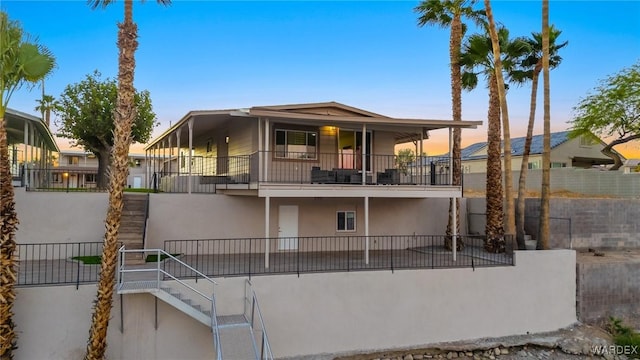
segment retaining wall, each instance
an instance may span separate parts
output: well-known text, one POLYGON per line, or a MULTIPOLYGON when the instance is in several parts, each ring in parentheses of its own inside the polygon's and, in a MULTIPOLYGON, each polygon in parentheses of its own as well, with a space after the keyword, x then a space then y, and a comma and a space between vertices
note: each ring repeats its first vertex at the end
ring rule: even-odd
MULTIPOLYGON (((259 300, 274 354, 277 358, 343 353, 421 346, 436 342, 549 331, 567 326, 575 322, 575 252, 567 250, 515 252, 516 266, 468 269, 384 271, 268 276, 253 277, 252 281, 259 300)), ((84 285, 78 290, 70 286, 18 288, 14 317, 19 336, 15 359, 81 359, 86 343, 96 285, 84 285)), ((119 332, 121 304, 119 296, 115 296, 108 338, 107 357, 111 359, 193 359, 214 358, 211 330, 159 300, 158 305, 158 330, 154 329, 154 297, 148 294, 124 295, 124 333, 119 332)), ((220 314, 241 312, 245 278, 221 278, 216 289, 220 314)), ((204 281, 190 282, 196 286, 206 286, 204 281)))
MULTIPOLYGON (((640 248, 640 200, 632 199, 600 199, 566 198, 551 198, 550 203, 550 248, 576 249, 599 248, 640 248)), ((475 232, 484 233, 486 198, 467 198, 468 210, 469 232, 475 232)), ((537 238, 540 204, 539 199, 529 198, 525 202, 525 231, 537 238)))
POLYGON ((640 314, 640 259, 627 257, 622 254, 607 253, 604 257, 596 259, 590 254, 581 256, 590 256, 590 260, 580 261, 577 265, 577 304, 578 318, 584 322, 601 324, 607 322, 609 317, 613 316, 624 319, 631 317, 639 318, 640 314))

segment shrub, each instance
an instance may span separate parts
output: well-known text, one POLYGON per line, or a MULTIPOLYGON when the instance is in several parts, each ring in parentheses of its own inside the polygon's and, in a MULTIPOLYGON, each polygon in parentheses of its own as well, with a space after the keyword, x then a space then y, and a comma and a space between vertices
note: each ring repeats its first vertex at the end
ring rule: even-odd
MULTIPOLYGON (((609 327, 612 334, 613 338, 615 344, 621 346, 629 346, 636 349, 640 349, 640 334, 628 326, 623 324, 621 319, 611 317, 609 327)), ((636 352, 628 355, 632 358, 636 358, 640 359, 640 352, 636 352)))

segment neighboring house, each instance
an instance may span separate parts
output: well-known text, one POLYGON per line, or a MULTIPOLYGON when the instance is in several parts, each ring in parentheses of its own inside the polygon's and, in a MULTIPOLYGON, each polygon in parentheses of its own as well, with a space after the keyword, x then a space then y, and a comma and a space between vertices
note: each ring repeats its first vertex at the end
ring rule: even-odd
MULTIPOLYGON (((97 157, 92 153, 79 150, 61 150, 59 153, 59 158, 56 166, 50 169, 50 183, 49 187, 58 188, 95 188, 97 183, 98 161, 97 157)), ((129 161, 130 165, 127 183, 127 188, 143 188, 147 184, 146 177, 146 164, 145 155, 137 154, 129 154, 129 161)))
MULTIPOLYGON (((613 164, 613 160, 600 152, 606 144, 599 140, 582 136, 574 138, 569 138, 569 131, 551 133, 551 168, 563 168, 567 167, 582 168, 590 168, 594 166, 613 164)), ((481 173, 486 172, 487 142, 483 142, 470 145, 463 149, 461 153, 463 172, 468 173, 481 173)), ((531 149, 528 164, 528 169, 540 169, 542 165, 543 135, 534 135, 532 139, 531 149)), ((512 155, 512 167, 513 171, 519 171, 521 167, 525 137, 511 139, 512 155)))
POLYGON ((45 169, 52 166, 53 153, 59 151, 58 147, 52 134, 46 125, 40 118, 15 110, 8 108, 5 113, 4 118, 8 139, 10 166, 10 170, 13 177, 14 186, 24 186, 35 181, 32 169, 45 169))
MULTIPOLYGON (((149 143, 145 149, 149 158, 149 176, 157 180, 158 190, 164 192, 212 193, 236 200, 236 204, 245 204, 242 213, 264 213, 264 219, 243 219, 252 223, 264 221, 264 236, 294 239, 298 237, 347 235, 366 236, 386 232, 408 234, 421 233, 415 218, 416 200, 427 201, 438 198, 462 197, 461 187, 451 185, 449 172, 432 174, 427 171, 408 171, 395 154, 395 145, 412 141, 428 144, 428 131, 445 128, 476 128, 482 122, 392 118, 334 102, 254 107, 246 109, 191 111, 160 136, 149 143), (370 224, 370 213, 385 218, 385 223, 370 224), (410 227, 401 226, 404 222, 411 223, 410 227), (262 200, 246 201, 247 197, 262 200), (403 220, 394 224, 394 218, 403 220)), ((297 240, 279 242, 278 250, 297 249, 297 240)), ((243 221, 241 215, 222 212, 210 216, 228 216, 231 221, 243 221)), ((447 158, 430 158, 423 161, 448 162, 447 158)), ((240 238, 248 234, 234 234, 240 238)))
POLYGON ((640 159, 629 159, 624 162, 622 169, 625 174, 635 173, 639 173, 640 171, 640 159))

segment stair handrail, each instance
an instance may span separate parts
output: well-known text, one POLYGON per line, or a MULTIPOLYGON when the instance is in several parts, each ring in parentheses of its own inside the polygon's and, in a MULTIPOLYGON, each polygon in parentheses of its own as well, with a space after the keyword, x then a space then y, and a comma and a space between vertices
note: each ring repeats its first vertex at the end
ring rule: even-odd
POLYGON ((246 278, 246 284, 250 294, 251 298, 250 300, 247 296, 247 292, 245 290, 245 313, 247 303, 251 303, 251 310, 249 318, 249 324, 252 334, 254 330, 254 324, 253 326, 256 310, 257 311, 258 318, 262 335, 261 338, 262 341, 260 359, 265 360, 273 360, 273 355, 270 346, 264 322, 258 301, 255 292, 252 288, 250 280, 246 278))
POLYGON ((156 288, 160 290, 160 274, 164 274, 203 297, 209 301, 213 301, 212 297, 210 297, 161 268, 160 263, 161 255, 164 255, 182 265, 188 269, 194 272, 209 282, 213 285, 217 285, 217 282, 202 273, 188 264, 180 260, 169 253, 161 249, 132 249, 126 250, 124 244, 119 250, 121 255, 119 258, 120 262, 118 274, 118 287, 122 287, 123 277, 124 279, 123 273, 146 272, 157 272, 157 277, 156 288), (125 264, 124 257, 125 253, 141 253, 143 254, 155 251, 157 255, 156 268, 130 269, 125 269, 125 264))
POLYGON ((222 360, 222 347, 220 337, 220 331, 217 319, 217 315, 215 298, 215 294, 212 292, 211 311, 211 320, 214 346, 216 350, 216 360, 222 360))
POLYGON ((145 213, 144 215, 145 219, 144 224, 142 237, 143 239, 143 249, 146 245, 146 242, 147 228, 149 220, 149 209, 150 195, 151 194, 147 193, 147 196, 145 208, 145 213))

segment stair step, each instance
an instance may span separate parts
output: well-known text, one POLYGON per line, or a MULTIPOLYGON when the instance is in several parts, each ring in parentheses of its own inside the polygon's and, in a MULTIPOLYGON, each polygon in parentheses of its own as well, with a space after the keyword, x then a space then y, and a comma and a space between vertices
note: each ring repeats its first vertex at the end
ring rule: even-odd
POLYGON ((243 314, 236 314, 234 315, 227 315, 217 316, 218 327, 221 328, 235 327, 240 326, 244 326, 249 325, 243 314))

